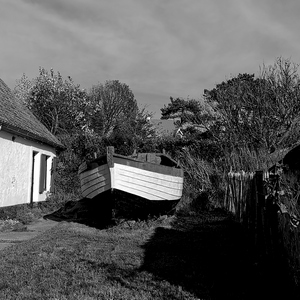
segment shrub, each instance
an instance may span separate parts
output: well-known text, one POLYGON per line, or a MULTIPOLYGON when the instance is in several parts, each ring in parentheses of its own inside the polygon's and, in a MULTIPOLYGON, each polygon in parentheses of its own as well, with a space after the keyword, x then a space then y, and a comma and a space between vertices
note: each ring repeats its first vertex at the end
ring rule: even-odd
POLYGON ((35 220, 36 220, 42 216, 41 210, 37 209, 32 209, 29 204, 20 204, 22 205, 17 205, 13 206, 5 207, 0 208, 0 219, 3 220, 11 219, 12 220, 16 220, 20 222, 25 225, 30 223, 35 220))

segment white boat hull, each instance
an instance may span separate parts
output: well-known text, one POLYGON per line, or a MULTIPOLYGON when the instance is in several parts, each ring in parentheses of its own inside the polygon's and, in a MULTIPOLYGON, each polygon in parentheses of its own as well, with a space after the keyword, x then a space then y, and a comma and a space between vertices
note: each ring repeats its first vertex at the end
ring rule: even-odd
POLYGON ((114 172, 114 188, 149 200, 180 200, 182 193, 183 178, 149 171, 128 166, 120 164, 115 164, 113 172, 114 172))
POLYGON ((79 175, 83 197, 91 199, 106 191, 115 189, 141 197, 148 200, 161 201, 167 200, 171 201, 180 199, 182 195, 183 183, 183 171, 177 168, 138 161, 115 155, 111 161, 111 163, 104 164, 90 170, 82 170, 79 175))
POLYGON ((80 180, 81 184, 81 189, 83 197, 92 199, 93 198, 99 194, 111 189, 112 188, 111 183, 110 175, 110 171, 107 164, 105 164, 94 169, 85 171, 85 172, 79 175, 80 180))

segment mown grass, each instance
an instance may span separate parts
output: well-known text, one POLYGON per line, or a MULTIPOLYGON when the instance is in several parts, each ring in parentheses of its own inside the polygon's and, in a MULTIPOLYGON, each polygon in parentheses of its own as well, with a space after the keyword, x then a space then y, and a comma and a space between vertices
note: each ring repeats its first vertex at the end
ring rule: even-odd
POLYGON ((131 229, 129 224, 121 224, 122 229, 98 230, 80 224, 63 222, 44 235, 25 243, 8 248, 2 252, 0 272, 0 299, 7 299, 195 299, 192 295, 178 287, 166 282, 155 279, 153 275, 145 271, 139 270, 143 262, 144 254, 142 245, 150 238, 153 228, 145 225, 145 229, 131 229))
POLYGON ((0 299, 151 299, 261 299, 265 296, 275 296, 271 289, 276 282, 256 266, 241 227, 228 216, 221 213, 204 213, 196 215, 180 215, 176 217, 165 217, 141 222, 125 221, 116 226, 102 230, 71 222, 62 222, 44 234, 24 243, 14 245, 2 251, 0 261, 0 299))

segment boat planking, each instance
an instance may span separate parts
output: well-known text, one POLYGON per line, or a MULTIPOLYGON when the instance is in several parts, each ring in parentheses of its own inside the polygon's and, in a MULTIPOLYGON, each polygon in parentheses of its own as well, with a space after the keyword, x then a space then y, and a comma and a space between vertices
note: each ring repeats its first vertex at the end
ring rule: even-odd
POLYGON ((114 147, 109 146, 106 155, 100 157, 89 162, 84 162, 79 166, 78 173, 81 185, 81 189, 83 197, 92 199, 105 192, 115 190, 123 192, 149 200, 154 201, 179 201, 182 195, 183 183, 183 171, 176 161, 164 153, 140 153, 130 156, 119 155, 114 152, 114 147))

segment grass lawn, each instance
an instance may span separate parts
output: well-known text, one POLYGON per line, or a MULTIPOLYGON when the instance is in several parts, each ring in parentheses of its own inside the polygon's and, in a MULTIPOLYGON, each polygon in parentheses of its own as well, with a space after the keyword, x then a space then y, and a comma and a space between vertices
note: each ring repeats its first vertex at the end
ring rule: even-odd
POLYGON ((205 213, 195 216, 185 216, 169 218, 146 222, 135 222, 123 223, 111 228, 101 230, 75 223, 62 222, 44 234, 24 243, 15 245, 0 252, 0 299, 123 299, 191 299, 261 299, 265 296, 279 296, 280 292, 273 293, 274 287, 273 277, 268 278, 255 264, 252 253, 247 247, 247 241, 239 225, 234 223, 227 215, 205 213))

